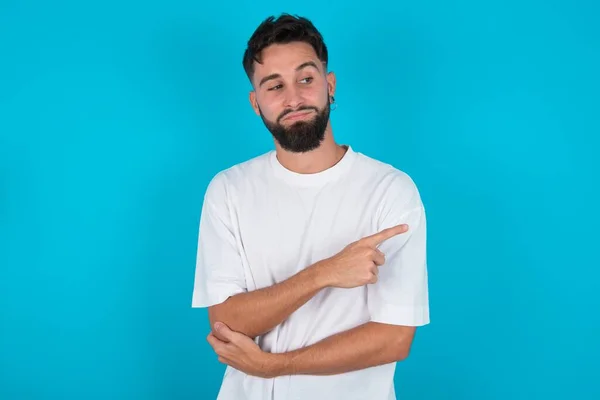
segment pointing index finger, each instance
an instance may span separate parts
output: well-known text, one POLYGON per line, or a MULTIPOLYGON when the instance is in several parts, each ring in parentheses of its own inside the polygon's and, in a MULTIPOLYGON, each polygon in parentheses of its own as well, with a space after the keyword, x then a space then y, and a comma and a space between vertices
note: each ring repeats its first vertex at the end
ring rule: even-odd
POLYGON ((383 230, 375 234, 368 236, 363 239, 372 246, 378 246, 383 242, 397 235, 404 233, 408 231, 408 224, 401 224, 383 230))

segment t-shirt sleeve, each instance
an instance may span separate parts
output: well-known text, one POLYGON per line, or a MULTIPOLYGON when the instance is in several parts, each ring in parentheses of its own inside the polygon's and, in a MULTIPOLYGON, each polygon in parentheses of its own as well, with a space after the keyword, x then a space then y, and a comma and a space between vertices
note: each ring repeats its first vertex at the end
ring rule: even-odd
POLYGON ((224 175, 218 174, 209 184, 205 195, 200 219, 194 283, 192 301, 192 307, 207 307, 221 303, 231 296, 247 291, 245 276, 235 232, 227 199, 227 193, 224 175))
POLYGON ((385 264, 379 267, 378 283, 368 285, 368 304, 371 321, 396 325, 415 326, 427 325, 430 321, 429 315, 428 282, 426 248, 426 214, 417 187, 408 175, 398 172, 386 192, 379 221, 379 231, 397 225, 405 223, 409 225, 408 232, 396 236, 382 243, 379 248, 385 255, 385 264))

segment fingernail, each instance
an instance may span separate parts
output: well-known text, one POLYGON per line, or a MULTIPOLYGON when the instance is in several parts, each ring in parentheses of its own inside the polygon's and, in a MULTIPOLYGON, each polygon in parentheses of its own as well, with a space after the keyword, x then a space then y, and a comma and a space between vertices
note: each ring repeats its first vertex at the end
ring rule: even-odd
POLYGON ((220 330, 223 325, 221 322, 216 322, 214 326, 215 330, 220 330))

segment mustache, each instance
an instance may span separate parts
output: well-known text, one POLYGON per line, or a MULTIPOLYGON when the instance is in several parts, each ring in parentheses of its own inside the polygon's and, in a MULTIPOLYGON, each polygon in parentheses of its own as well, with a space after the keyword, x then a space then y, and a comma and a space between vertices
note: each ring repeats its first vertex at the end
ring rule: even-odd
POLYGON ((319 113, 319 111, 317 107, 311 106, 302 106, 296 109, 292 109, 284 110, 277 119, 277 122, 280 122, 282 118, 291 113, 294 112, 306 110, 312 110, 318 113, 319 113))

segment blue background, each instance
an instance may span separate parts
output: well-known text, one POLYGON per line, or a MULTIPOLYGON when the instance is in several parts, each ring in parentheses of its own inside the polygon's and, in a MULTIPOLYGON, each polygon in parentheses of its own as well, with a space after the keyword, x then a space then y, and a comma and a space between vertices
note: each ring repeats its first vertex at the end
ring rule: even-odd
POLYGON ((272 149, 271 137, 246 100, 250 87, 240 63, 246 41, 264 17, 285 11, 310 17, 325 36, 338 80, 337 109, 332 115, 337 141, 350 144, 358 151, 393 164, 412 175, 421 190, 429 215, 429 262, 432 324, 418 332, 411 357, 397 366, 398 399, 599 399, 600 319, 598 236, 600 100, 600 8, 595 1, 369 1, 364 3, 309 1, 285 9, 280 1, 243 2, 149 1, 57 2, 1 0, 0 15, 0 399, 215 399, 223 371, 205 340, 209 328, 206 311, 190 308, 199 216, 206 184, 216 172, 272 149))

